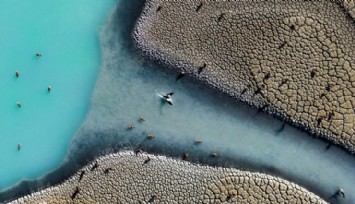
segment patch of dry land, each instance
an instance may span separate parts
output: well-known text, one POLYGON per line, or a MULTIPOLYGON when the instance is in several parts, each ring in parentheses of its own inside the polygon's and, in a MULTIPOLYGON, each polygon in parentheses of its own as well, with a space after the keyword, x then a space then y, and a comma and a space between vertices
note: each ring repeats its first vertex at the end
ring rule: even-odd
POLYGON ((293 183, 268 175, 257 173, 253 173, 227 168, 217 168, 206 166, 202 166, 183 161, 160 156, 149 155, 144 153, 137 156, 132 151, 125 151, 117 154, 113 154, 100 158, 96 161, 84 167, 68 180, 57 186, 51 187, 16 200, 10 203, 16 204, 21 203, 127 203, 131 204, 138 203, 259 203, 326 203, 322 199, 303 188, 293 183))
POLYGON ((250 1, 246 0, 228 1, 179 1, 147 0, 143 13, 138 22, 134 32, 134 37, 138 48, 151 57, 186 72, 202 81, 243 101, 262 109, 295 125, 313 134, 324 138, 342 146, 351 152, 355 152, 355 38, 355 1, 315 0, 306 1, 300 0, 293 0, 250 1))

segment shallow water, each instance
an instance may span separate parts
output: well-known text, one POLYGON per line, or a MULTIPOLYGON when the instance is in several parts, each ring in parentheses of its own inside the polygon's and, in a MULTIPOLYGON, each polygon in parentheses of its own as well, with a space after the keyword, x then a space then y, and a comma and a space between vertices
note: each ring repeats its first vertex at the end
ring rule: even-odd
POLYGON ((69 144, 72 138, 86 114, 93 87, 97 77, 100 63, 100 53, 99 42, 97 34, 109 11, 116 4, 115 0, 98 1, 94 0, 59 1, 37 0, 25 1, 15 0, 0 0, 0 128, 0 191, 12 185, 22 179, 33 179, 45 173, 58 167, 65 156, 69 144), (17 101, 21 101, 22 105, 21 110, 16 106, 17 101), (47 89, 48 85, 52 86, 52 92, 48 94, 47 89), (17 150, 17 144, 22 144, 21 152, 17 150), (35 57, 36 52, 42 53, 43 57, 35 57), (20 72, 19 78, 14 77, 16 70, 20 72))
MULTIPOLYGON (((142 1, 121 0, 100 34, 102 57, 102 64, 98 80, 91 101, 91 106, 85 121, 76 135, 70 147, 66 161, 61 168, 39 181, 25 184, 20 188, 31 190, 36 186, 40 186, 47 181, 58 182, 62 173, 68 175, 75 169, 84 164, 96 155, 124 148, 141 146, 145 150, 173 156, 181 156, 183 152, 189 152, 192 161, 208 164, 237 167, 277 175, 295 182, 320 194, 323 198, 328 199, 340 186, 346 191, 346 199, 330 200, 339 203, 351 203, 355 198, 355 158, 339 148, 331 147, 327 150, 327 144, 288 126, 281 130, 282 122, 270 117, 215 91, 197 83, 187 77, 175 83, 176 73, 141 58, 132 48, 130 32, 139 12, 137 5, 142 1), (175 92, 173 96, 175 103, 172 107, 163 103, 156 95, 156 92, 175 92), (211 159, 209 155, 211 151, 217 151, 221 157, 211 159), (146 139, 149 133, 155 134, 157 138, 150 140, 146 139), (204 142, 200 145, 194 144, 195 139, 200 139, 204 142), (127 128, 129 124, 134 124, 135 128, 131 130, 127 128), (139 116, 144 116, 145 122, 139 122, 139 116)), ((0 198, 6 198, 5 194, 0 194, 0 198)))

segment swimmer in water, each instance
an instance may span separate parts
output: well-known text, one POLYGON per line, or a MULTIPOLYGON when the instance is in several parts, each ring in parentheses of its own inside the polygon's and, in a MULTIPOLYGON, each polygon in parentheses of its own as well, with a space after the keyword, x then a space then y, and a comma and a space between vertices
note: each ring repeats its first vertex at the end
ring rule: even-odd
POLYGON ((340 196, 340 195, 344 198, 345 198, 345 194, 343 189, 341 188, 339 188, 335 194, 336 196, 340 196))
POLYGON ((177 81, 184 77, 187 73, 185 71, 181 71, 177 77, 176 76, 176 81, 177 81))
POLYGON ((172 92, 164 95, 163 96, 164 99, 168 104, 173 105, 171 96, 175 93, 172 92))

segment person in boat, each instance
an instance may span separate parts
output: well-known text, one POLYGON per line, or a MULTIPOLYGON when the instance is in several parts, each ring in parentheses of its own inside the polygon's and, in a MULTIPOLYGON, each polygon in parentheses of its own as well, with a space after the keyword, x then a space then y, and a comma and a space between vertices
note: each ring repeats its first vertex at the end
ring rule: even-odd
POLYGON ((172 92, 164 95, 163 96, 164 99, 168 104, 173 105, 171 96, 175 93, 172 92))

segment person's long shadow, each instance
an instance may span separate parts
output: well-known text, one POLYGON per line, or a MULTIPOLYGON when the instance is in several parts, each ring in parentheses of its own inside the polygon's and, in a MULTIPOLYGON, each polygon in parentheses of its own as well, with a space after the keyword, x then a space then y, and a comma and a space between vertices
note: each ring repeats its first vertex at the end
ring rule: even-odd
POLYGON ((287 122, 283 122, 282 126, 276 131, 276 135, 277 135, 281 134, 284 130, 287 124, 285 123, 287 122))

